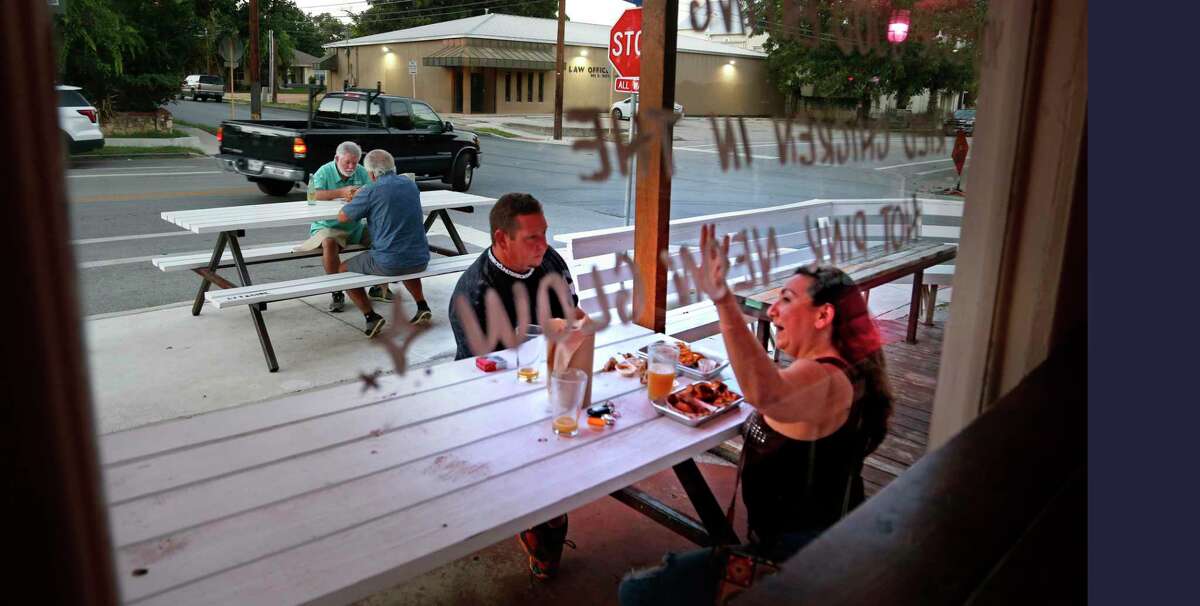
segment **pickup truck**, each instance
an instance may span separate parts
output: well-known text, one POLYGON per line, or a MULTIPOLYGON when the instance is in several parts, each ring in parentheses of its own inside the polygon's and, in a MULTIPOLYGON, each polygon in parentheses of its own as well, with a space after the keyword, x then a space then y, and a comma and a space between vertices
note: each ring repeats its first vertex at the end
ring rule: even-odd
POLYGON ((337 146, 345 140, 355 141, 365 152, 382 148, 394 155, 398 173, 414 173, 418 179, 439 179, 451 185, 455 191, 467 191, 471 185, 474 169, 480 166, 479 136, 465 131, 456 131, 451 123, 443 120, 428 104, 411 98, 381 94, 372 90, 328 93, 308 120, 225 120, 218 130, 219 154, 215 157, 225 170, 244 175, 267 195, 284 196, 299 182, 305 182, 320 166, 333 160, 337 146))

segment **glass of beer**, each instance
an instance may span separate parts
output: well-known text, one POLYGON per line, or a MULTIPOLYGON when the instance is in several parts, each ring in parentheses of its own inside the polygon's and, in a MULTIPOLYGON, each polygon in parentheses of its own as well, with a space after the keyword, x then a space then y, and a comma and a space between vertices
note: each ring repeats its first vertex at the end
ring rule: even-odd
POLYGON ((538 362, 546 345, 542 326, 530 324, 522 336, 516 349, 517 375, 519 381, 530 383, 537 381, 540 374, 538 362))
POLYGON ((647 381, 648 396, 650 400, 662 400, 670 393, 674 383, 676 370, 679 354, 679 350, 674 344, 665 342, 652 343, 648 348, 647 381))
POLYGON ((578 434, 578 419, 587 385, 587 375, 583 370, 576 368, 555 369, 550 375, 548 394, 551 410, 552 429, 557 436, 571 437, 578 434))

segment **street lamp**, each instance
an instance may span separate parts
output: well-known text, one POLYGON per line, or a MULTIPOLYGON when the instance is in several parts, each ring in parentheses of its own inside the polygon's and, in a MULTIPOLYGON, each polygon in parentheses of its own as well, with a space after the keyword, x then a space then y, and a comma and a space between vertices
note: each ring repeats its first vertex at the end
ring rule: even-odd
POLYGON ((910 23, 910 11, 903 9, 897 9, 893 11, 888 23, 887 36, 888 41, 893 44, 899 44, 907 39, 910 23))

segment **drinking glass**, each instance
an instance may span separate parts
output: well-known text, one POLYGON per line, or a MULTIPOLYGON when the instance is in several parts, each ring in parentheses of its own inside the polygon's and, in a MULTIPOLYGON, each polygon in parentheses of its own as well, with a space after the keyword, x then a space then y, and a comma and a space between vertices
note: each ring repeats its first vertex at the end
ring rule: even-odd
POLYGON ((648 396, 650 400, 662 400, 670 393, 674 383, 679 351, 675 344, 664 342, 657 342, 648 347, 647 384, 648 396))
POLYGON ((316 189, 310 186, 306 188, 307 190, 306 197, 307 205, 312 206, 316 205, 317 200, 316 197, 316 189))
POLYGON ((538 364, 545 347, 544 333, 541 326, 531 324, 520 337, 520 341, 516 348, 516 356, 517 376, 519 381, 530 383, 537 381, 540 374, 538 364))
POLYGON ((576 368, 556 369, 550 373, 548 395, 551 407, 552 430, 557 436, 571 437, 578 434, 578 419, 587 383, 587 375, 583 370, 576 368))

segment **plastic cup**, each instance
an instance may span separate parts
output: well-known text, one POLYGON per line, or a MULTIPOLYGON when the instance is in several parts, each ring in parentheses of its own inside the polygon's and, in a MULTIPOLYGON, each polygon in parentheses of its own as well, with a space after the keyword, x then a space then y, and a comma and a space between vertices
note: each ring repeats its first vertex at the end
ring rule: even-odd
POLYGON ((648 352, 647 377, 647 392, 650 400, 660 400, 665 398, 671 391, 674 384, 679 353, 678 347, 670 343, 660 342, 649 345, 648 352))
POLYGON ((552 430, 557 436, 571 437, 577 435, 579 427, 578 420, 587 384, 587 375, 583 370, 576 368, 557 369, 550 374, 548 396, 550 401, 552 430))
POLYGON ((527 328, 516 349, 517 375, 519 381, 530 383, 536 382, 540 374, 539 361, 545 346, 544 332, 541 326, 531 324, 527 328))

